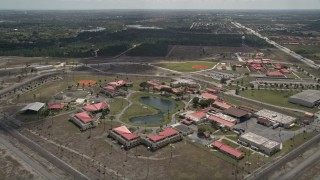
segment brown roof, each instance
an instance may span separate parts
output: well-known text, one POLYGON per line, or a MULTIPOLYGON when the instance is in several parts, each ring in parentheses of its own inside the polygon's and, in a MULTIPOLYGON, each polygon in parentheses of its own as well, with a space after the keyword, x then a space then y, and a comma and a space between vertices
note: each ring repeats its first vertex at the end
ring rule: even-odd
POLYGON ((254 108, 244 105, 240 105, 239 107, 238 105, 238 109, 240 109, 246 111, 250 113, 254 113, 258 112, 258 110, 254 108))
POLYGON ((225 113, 232 116, 239 118, 244 116, 248 114, 248 112, 244 111, 243 110, 232 107, 230 108, 225 110, 224 113, 225 113))

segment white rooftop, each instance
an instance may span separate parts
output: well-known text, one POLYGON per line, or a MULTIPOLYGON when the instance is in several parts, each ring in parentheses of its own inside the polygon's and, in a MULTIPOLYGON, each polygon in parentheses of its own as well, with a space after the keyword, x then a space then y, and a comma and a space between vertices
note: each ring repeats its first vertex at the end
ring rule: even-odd
POLYGON ((296 119, 295 117, 289 116, 273 111, 265 109, 263 109, 259 111, 255 114, 261 117, 267 118, 271 120, 275 121, 282 124, 292 124, 296 119))
POLYGON ((33 102, 35 103, 31 103, 26 106, 19 111, 23 111, 30 110, 34 111, 38 111, 43 107, 45 106, 45 103, 37 102, 33 102))
POLYGON ((248 132, 240 136, 243 137, 241 138, 247 139, 247 140, 255 143, 260 145, 270 140, 266 138, 259 135, 255 134, 251 132, 248 132))
POLYGON ((279 143, 275 141, 270 140, 268 141, 263 144, 262 145, 267 148, 270 149, 271 149, 279 145, 281 143, 279 143))

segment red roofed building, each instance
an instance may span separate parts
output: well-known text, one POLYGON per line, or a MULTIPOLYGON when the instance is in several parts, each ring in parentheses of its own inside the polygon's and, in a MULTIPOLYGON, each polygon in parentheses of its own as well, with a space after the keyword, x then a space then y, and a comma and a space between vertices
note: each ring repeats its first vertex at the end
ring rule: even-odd
POLYGON ((211 99, 215 100, 218 99, 218 96, 210 93, 202 93, 200 96, 200 98, 205 99, 211 99))
POLYGON ((193 121, 193 123, 197 124, 201 123, 206 120, 206 111, 204 110, 198 110, 198 111, 191 113, 185 115, 185 116, 188 120, 193 121))
POLYGON ((161 85, 157 82, 153 81, 147 81, 147 85, 148 84, 152 86, 158 86, 161 85))
POLYGON ((125 126, 119 126, 121 127, 114 128, 109 132, 109 136, 118 141, 118 143, 122 144, 126 149, 131 148, 140 144, 141 142, 141 140, 139 136, 135 134, 134 134, 125 126))
POLYGON ((219 150, 224 153, 236 159, 240 159, 244 157, 244 153, 239 150, 232 147, 223 143, 224 142, 219 141, 215 141, 212 143, 212 147, 219 150))
POLYGON ((282 77, 285 75, 279 71, 269 71, 269 73, 268 71, 266 75, 272 77, 282 77))
POLYGON ((215 101, 213 104, 213 106, 223 110, 231 108, 232 106, 224 102, 219 101, 215 101))
POLYGON ((126 81, 124 80, 120 80, 118 81, 114 82, 110 82, 107 84, 115 87, 118 87, 126 85, 126 81))
POLYGON ((84 111, 85 112, 82 112, 75 114, 72 116, 71 115, 71 120, 77 125, 82 129, 80 130, 86 130, 90 128, 96 127, 98 125, 99 121, 99 119, 92 118, 89 113, 84 111))
POLYGON ((276 63, 278 64, 274 64, 274 68, 276 69, 280 69, 279 70, 282 68, 282 64, 276 63))
POLYGON ((183 124, 190 125, 194 122, 190 120, 186 118, 187 119, 183 119, 182 122, 183 124))
POLYGON ((105 102, 99 102, 101 103, 91 104, 83 107, 84 110, 91 112, 96 112, 101 111, 107 108, 108 108, 109 105, 105 102))
POLYGON ((48 107, 49 110, 58 109, 63 109, 64 107, 64 105, 62 104, 49 104, 48 107))
POLYGON ((153 150, 156 150, 169 144, 172 143, 182 140, 182 136, 175 130, 171 128, 166 128, 157 135, 147 135, 147 137, 142 139, 142 143, 149 147, 153 150))
POLYGON ((208 117, 208 120, 214 121, 215 122, 219 124, 221 125, 219 126, 224 126, 230 129, 235 125, 235 124, 231 122, 226 120, 214 115, 212 115, 208 117))
POLYGON ((126 92, 122 90, 119 90, 115 87, 117 86, 113 86, 109 85, 108 86, 100 88, 100 92, 107 95, 111 97, 120 96, 126 96, 127 93, 126 92))
POLYGON ((285 68, 284 68, 280 70, 283 74, 287 74, 291 72, 287 69, 285 68))
POLYGON ((177 88, 173 88, 171 89, 174 94, 180 94, 178 93, 182 92, 182 90, 177 88))

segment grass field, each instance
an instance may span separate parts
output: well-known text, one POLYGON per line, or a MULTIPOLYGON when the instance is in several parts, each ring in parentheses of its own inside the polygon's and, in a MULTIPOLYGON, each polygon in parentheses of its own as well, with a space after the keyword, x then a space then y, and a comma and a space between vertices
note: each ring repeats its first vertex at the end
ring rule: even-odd
POLYGON ((122 98, 115 98, 113 102, 111 103, 110 104, 110 114, 116 114, 120 113, 122 109, 126 107, 128 105, 128 101, 126 99, 122 98))
POLYGON ((237 148, 239 145, 232 142, 226 139, 222 139, 222 142, 234 148, 237 148))
POLYGON ((185 62, 169 63, 165 63, 155 64, 158 66, 172 70, 182 72, 192 72, 201 70, 202 69, 197 69, 191 67, 193 66, 199 65, 204 66, 208 66, 208 68, 212 68, 216 63, 212 62, 198 61, 199 62, 191 61, 193 62, 189 61, 191 62, 185 62))
POLYGON ((257 100, 263 102, 275 105, 291 108, 299 109, 312 112, 315 112, 319 109, 313 108, 309 108, 294 104, 288 102, 288 97, 297 93, 298 92, 291 91, 293 92, 287 91, 282 91, 264 90, 248 90, 244 91, 240 91, 240 95, 248 98, 257 100))

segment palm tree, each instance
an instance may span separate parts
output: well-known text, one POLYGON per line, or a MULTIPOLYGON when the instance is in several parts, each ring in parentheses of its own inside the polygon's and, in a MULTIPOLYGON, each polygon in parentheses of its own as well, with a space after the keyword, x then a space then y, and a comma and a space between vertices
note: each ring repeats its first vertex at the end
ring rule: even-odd
POLYGON ((111 128, 109 129, 112 129, 112 123, 115 118, 113 115, 111 117, 110 115, 111 124, 111 128))

